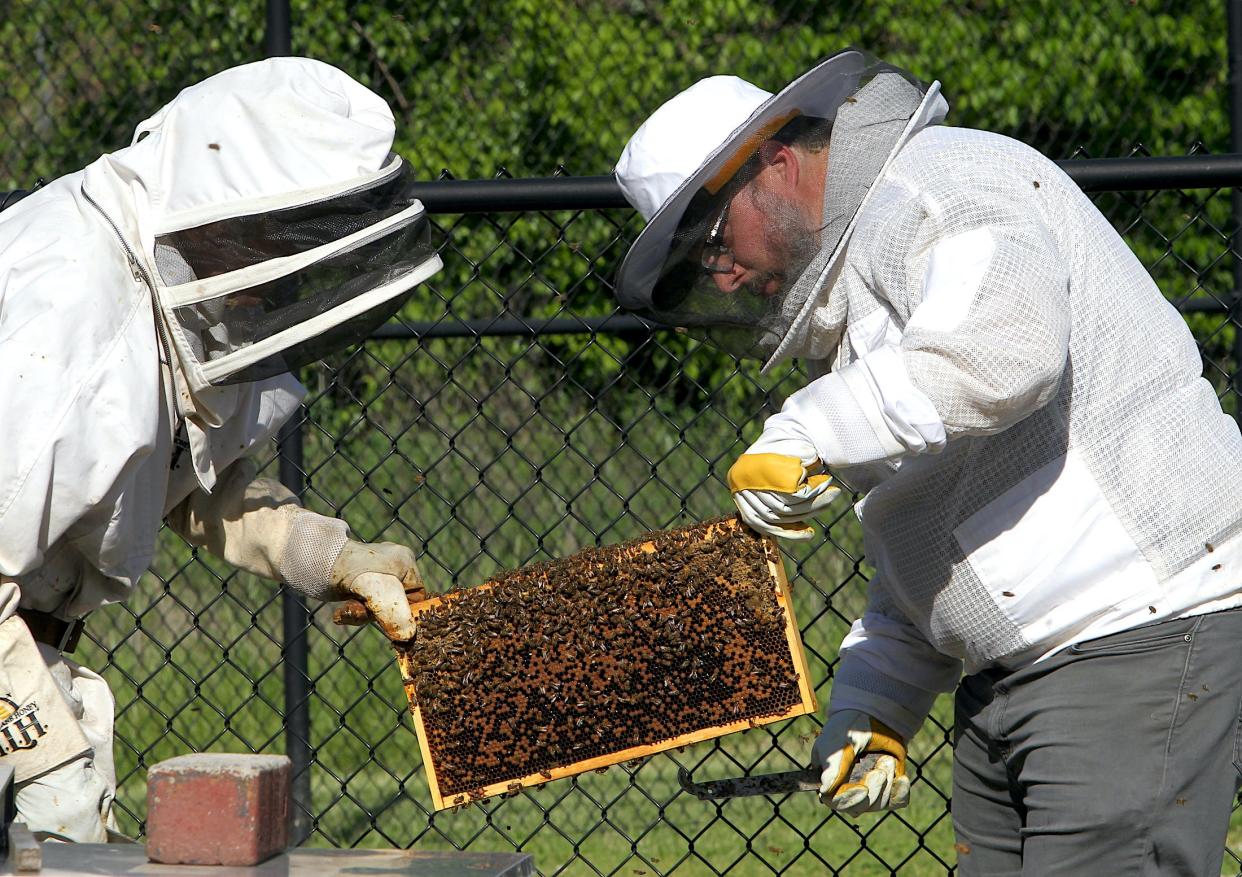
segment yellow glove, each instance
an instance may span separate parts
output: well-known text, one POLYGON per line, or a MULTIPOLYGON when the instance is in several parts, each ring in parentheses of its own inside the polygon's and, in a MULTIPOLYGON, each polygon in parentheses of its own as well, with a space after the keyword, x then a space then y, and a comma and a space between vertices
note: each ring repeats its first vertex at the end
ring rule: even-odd
POLYGON ((833 809, 856 816, 865 812, 900 809, 908 803, 910 781, 906 773, 906 746, 901 737, 877 719, 858 710, 839 710, 830 714, 812 749, 812 761, 815 766, 822 766, 820 799, 833 809), (858 780, 849 779, 856 763, 872 755, 878 756, 872 766, 858 780))
POLYGON ((814 528, 802 523, 832 502, 841 492, 827 474, 810 474, 821 468, 812 449, 809 462, 803 457, 771 452, 754 452, 759 442, 751 450, 740 456, 729 470, 728 483, 742 520, 757 531, 773 536, 797 540, 810 539, 815 533, 814 528))

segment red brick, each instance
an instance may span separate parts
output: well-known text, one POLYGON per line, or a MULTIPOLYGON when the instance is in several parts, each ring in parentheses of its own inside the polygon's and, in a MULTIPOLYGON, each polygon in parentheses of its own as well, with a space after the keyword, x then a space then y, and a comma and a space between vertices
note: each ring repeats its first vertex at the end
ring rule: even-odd
POLYGON ((147 855, 151 861, 170 864, 208 864, 242 866, 256 864, 284 850, 288 843, 290 761, 286 756, 223 754, 184 755, 160 762, 148 771, 147 855))

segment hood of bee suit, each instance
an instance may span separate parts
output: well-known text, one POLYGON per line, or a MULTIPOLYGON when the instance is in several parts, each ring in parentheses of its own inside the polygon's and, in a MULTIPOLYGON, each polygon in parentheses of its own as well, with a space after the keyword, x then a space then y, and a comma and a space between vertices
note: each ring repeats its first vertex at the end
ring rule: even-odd
POLYGON ((398 309, 417 285, 440 269, 423 205, 408 194, 409 170, 393 151, 394 117, 383 99, 335 67, 306 58, 277 58, 229 69, 187 88, 137 128, 130 146, 106 156, 87 169, 84 186, 122 236, 153 288, 163 343, 175 375, 177 412, 184 418, 201 483, 213 483, 209 433, 246 409, 247 387, 274 382, 297 386, 289 373, 330 353, 363 339, 398 309))

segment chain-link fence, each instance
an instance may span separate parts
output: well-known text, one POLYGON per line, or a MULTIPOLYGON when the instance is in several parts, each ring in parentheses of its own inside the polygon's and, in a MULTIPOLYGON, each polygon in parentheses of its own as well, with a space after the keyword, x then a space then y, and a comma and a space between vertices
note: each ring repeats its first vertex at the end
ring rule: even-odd
MULTIPOLYGON (((724 472, 783 398, 805 380, 796 367, 765 378, 682 335, 614 312, 610 281, 639 221, 607 196, 593 178, 567 182, 515 211, 502 184, 467 207, 442 203, 436 216, 446 267, 377 338, 302 375, 310 393, 267 470, 300 489, 309 508, 346 518, 359 538, 411 544, 432 587, 473 586, 497 571, 729 511, 724 472)), ((295 760, 298 832, 314 845, 529 850, 544 874, 944 874, 956 860, 947 807, 950 788, 949 702, 942 700, 910 750, 917 772, 910 809, 854 821, 831 815, 808 795, 703 803, 678 791, 678 765, 706 777, 784 770, 804 764, 818 722, 811 716, 461 809, 434 815, 393 657, 376 630, 335 628, 328 615, 164 536, 154 570, 131 601, 93 614, 77 659, 104 672, 117 696, 117 755, 122 829, 143 833, 146 766, 185 751, 285 751, 295 760)), ((295 5, 295 50, 333 61, 381 91, 403 120, 400 148, 431 179, 447 166, 459 177, 548 174, 562 164, 596 174, 608 168, 631 129, 658 103, 700 75, 727 69, 774 88, 841 44, 853 42, 946 83, 956 121, 1015 134, 1054 156, 1153 153, 1168 155, 1227 147, 1225 4, 1132 2, 1080 17, 1052 4, 785 3, 520 2, 439 3, 295 5)), ((126 141, 135 124, 188 82, 262 54, 263 10, 258 4, 105 1, 74 9, 22 0, 1 23, 0 189, 71 170, 126 141)), ((1236 416, 1239 304, 1231 194, 1210 162, 1198 173, 1155 171, 1136 192, 1097 190, 1096 198, 1190 324, 1225 408, 1236 416)), ((868 568, 853 515, 844 504, 822 520, 824 540, 789 550, 788 566, 819 700, 827 700, 838 641, 862 607, 868 568)), ((1233 820, 1225 871, 1242 875, 1242 817, 1233 820)))
MULTIPOLYGON (((346 518, 360 538, 397 540, 414 546, 433 587, 470 586, 503 569, 726 512, 731 506, 722 475, 781 399, 804 380, 795 366, 768 379, 671 330, 646 326, 599 303, 638 223, 628 209, 564 209, 567 204, 598 199, 598 179, 545 186, 544 209, 487 213, 488 191, 472 193, 473 212, 437 215, 446 270, 423 288, 401 319, 363 346, 303 375, 310 395, 270 466, 302 491, 309 507, 346 518)), ((123 828, 141 834, 145 797, 144 768, 170 755, 203 750, 286 751, 298 762, 298 823, 310 844, 528 850, 544 874, 944 874, 956 861, 949 819, 951 704, 944 698, 910 749, 917 773, 910 809, 854 821, 830 815, 808 795, 705 803, 679 792, 677 766, 707 777, 783 770, 804 764, 818 721, 806 717, 490 801, 456 812, 433 813, 393 657, 377 631, 336 628, 322 606, 307 616, 302 604, 166 537, 154 572, 134 601, 93 614, 82 661, 104 669, 118 700, 117 753, 123 828)), ((1194 179, 1242 178, 1234 158, 1181 171, 1177 184, 1160 162, 1143 165, 1151 191, 1098 193, 1095 198, 1188 318, 1226 409, 1236 413, 1237 307, 1228 189, 1198 189, 1194 179)), ((839 639, 862 608, 868 569, 853 515, 845 504, 826 518, 823 541, 790 550, 788 563, 817 695, 826 702, 839 639)), ((1228 874, 1242 869, 1242 818, 1230 836, 1228 874)), ((511 191, 500 182, 491 189, 499 206, 511 191)), ((1081 179, 1096 167, 1069 162, 1081 179)))

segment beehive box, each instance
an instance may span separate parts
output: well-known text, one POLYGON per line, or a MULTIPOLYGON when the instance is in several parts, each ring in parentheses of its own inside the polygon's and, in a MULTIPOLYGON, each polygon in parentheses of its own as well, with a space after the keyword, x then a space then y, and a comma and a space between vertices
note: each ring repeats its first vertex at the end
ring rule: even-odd
POLYGON ((782 562, 776 544, 730 518, 653 534, 621 545, 585 550, 570 557, 505 573, 480 586, 416 604, 420 628, 414 641, 396 647, 435 808, 441 809, 654 754, 662 751, 817 710, 782 562))

